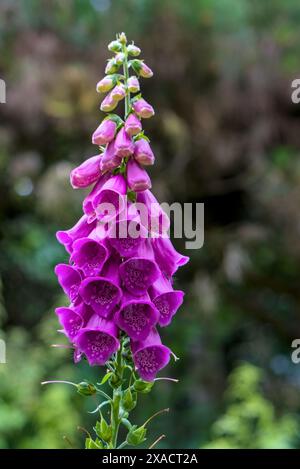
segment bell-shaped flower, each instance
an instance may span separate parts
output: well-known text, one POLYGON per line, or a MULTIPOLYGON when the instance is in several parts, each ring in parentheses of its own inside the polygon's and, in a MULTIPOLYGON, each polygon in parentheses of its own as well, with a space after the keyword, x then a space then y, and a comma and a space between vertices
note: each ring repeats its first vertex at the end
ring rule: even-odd
POLYGON ((72 303, 77 304, 81 299, 79 294, 79 290, 81 282, 81 276, 79 272, 76 268, 71 266, 67 264, 58 264, 55 268, 55 274, 57 275, 59 283, 66 294, 69 298, 72 303))
POLYGON ((72 253, 73 245, 74 241, 80 238, 88 236, 92 231, 96 225, 96 220, 92 223, 88 223, 88 217, 84 214, 77 223, 73 227, 68 230, 63 231, 61 230, 56 233, 56 237, 59 242, 64 246, 68 253, 72 253))
POLYGON ((171 282, 162 275, 156 280, 156 281, 149 289, 149 293, 153 303, 156 307, 160 314, 159 321, 159 325, 163 327, 168 326, 171 322, 173 317, 183 302, 184 292, 179 290, 173 290, 171 282))
POLYGON ((119 84, 121 85, 117 85, 111 92, 111 98, 116 101, 118 102, 122 100, 126 95, 126 93, 125 88, 123 84, 119 84))
POLYGON ((108 317, 120 300, 123 293, 119 287, 118 261, 111 256, 103 268, 101 276, 89 277, 82 281, 80 289, 80 294, 86 304, 90 305, 97 314, 103 317, 108 317))
POLYGON ((63 307, 59 307, 55 309, 57 315, 60 323, 63 328, 63 332, 72 344, 79 331, 89 320, 93 313, 92 309, 88 306, 82 303, 77 306, 63 307))
POLYGON ((189 261, 189 257, 182 255, 176 251, 171 241, 168 237, 160 237, 158 238, 152 238, 152 244, 154 253, 157 264, 163 273, 167 276, 173 276, 178 269, 180 267, 184 265, 189 261))
POLYGON ((114 320, 118 327, 127 333, 128 336, 133 340, 144 340, 149 334, 151 330, 157 323, 159 316, 159 312, 150 300, 148 293, 141 297, 137 298, 124 291, 121 308, 114 314, 114 320))
POLYGON ((125 126, 124 127, 127 135, 132 136, 136 135, 142 131, 142 125, 140 119, 133 113, 131 113, 127 118, 125 122, 125 126))
POLYGON ((93 202, 95 198, 100 192, 105 183, 109 180, 110 175, 107 173, 101 176, 95 185, 92 190, 83 201, 83 210, 87 218, 87 223, 92 223, 96 221, 97 215, 94 207, 93 202))
POLYGON ((104 99, 101 104, 100 107, 101 111, 105 112, 109 112, 115 109, 118 103, 118 101, 113 98, 110 92, 104 99))
POLYGON ((137 192, 144 191, 151 188, 151 181, 149 176, 145 169, 140 166, 135 160, 131 158, 127 164, 127 180, 129 188, 133 191, 137 192))
POLYGON ((76 337, 75 343, 81 353, 84 353, 90 366, 104 365, 113 353, 117 351, 119 347, 118 330, 116 326, 113 322, 100 317, 96 315, 93 315, 86 326, 80 330, 76 337))
POLYGON ((112 225, 108 233, 108 240, 112 247, 118 252, 120 256, 125 257, 131 257, 137 254, 140 245, 144 242, 147 237, 147 231, 142 225, 138 216, 134 217, 127 216, 127 218, 119 220, 112 225))
POLYGON ((110 91, 111 89, 114 85, 116 80, 114 75, 107 75, 97 83, 96 88, 97 92, 105 93, 106 92, 110 91))
POLYGON ((116 122, 110 119, 104 119, 102 122, 94 132, 92 136, 92 143, 98 145, 104 145, 112 141, 114 138, 116 131, 117 126, 116 122))
POLYGON ((112 141, 107 146, 103 154, 101 159, 100 164, 101 171, 102 173, 106 171, 111 170, 121 165, 122 158, 116 155, 115 150, 115 143, 116 142, 112 141))
POLYGON ((132 106, 135 112, 139 117, 144 118, 148 118, 152 117, 155 113, 153 108, 147 101, 142 98, 139 99, 133 102, 132 106))
POLYGON ((142 138, 135 142, 134 155, 135 160, 140 164, 145 165, 153 165, 155 160, 155 157, 149 143, 146 139, 142 138))
POLYGON ((122 127, 119 131, 116 137, 115 142, 115 154, 120 157, 125 157, 129 156, 133 154, 134 148, 134 144, 131 138, 126 132, 124 127, 122 127))
POLYGON ((136 296, 140 296, 144 294, 152 284, 156 281, 160 274, 158 267, 154 259, 153 251, 149 240, 145 239, 143 243, 139 247, 136 255, 123 262, 120 266, 119 270, 121 279, 126 289, 132 294, 136 296))
POLYGON ((167 214, 163 209, 153 194, 150 190, 146 190, 137 194, 136 204, 135 204, 141 215, 141 222, 150 233, 151 237, 164 236, 168 236, 168 232, 170 225, 170 220, 167 214))
POLYGON ((74 242, 72 256, 71 254, 70 261, 74 263, 76 267, 82 270, 85 276, 92 276, 99 275, 102 268, 108 256, 108 252, 105 246, 101 244, 95 240, 88 238, 82 238, 74 242))
POLYGON ((134 363, 141 378, 146 381, 153 381, 159 371, 165 367, 169 363, 171 351, 168 347, 162 345, 160 337, 154 327, 145 340, 135 342, 131 340, 131 351, 132 349, 134 363))
POLYGON ((100 165, 101 155, 97 155, 90 158, 85 161, 80 165, 72 170, 70 174, 70 183, 74 189, 87 187, 96 181, 100 177, 101 173, 100 165))
POLYGON ((125 206, 125 196, 127 191, 127 187, 126 182, 123 175, 117 173, 117 175, 109 177, 103 185, 100 190, 98 190, 92 200, 92 204, 95 211, 98 219, 104 223, 112 220, 117 217, 119 213, 123 211, 125 206))
POLYGON ((137 93, 140 89, 140 86, 138 78, 136 76, 132 75, 127 81, 127 85, 129 92, 133 93, 137 93))

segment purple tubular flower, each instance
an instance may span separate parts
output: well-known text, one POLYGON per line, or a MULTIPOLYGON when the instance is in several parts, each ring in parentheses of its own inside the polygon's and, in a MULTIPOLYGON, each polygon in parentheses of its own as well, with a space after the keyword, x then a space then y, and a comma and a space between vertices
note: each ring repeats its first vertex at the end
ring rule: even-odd
POLYGON ((137 252, 140 246, 144 241, 147 236, 147 231, 141 224, 139 218, 133 219, 128 218, 121 220, 117 221, 115 225, 113 225, 109 231, 108 236, 108 240, 112 247, 123 257, 129 257, 134 256, 137 252))
POLYGON ((121 308, 114 314, 114 320, 118 327, 127 333, 128 336, 133 340, 145 340, 153 327, 157 324, 159 317, 159 312, 150 300, 149 296, 147 293, 142 297, 137 298, 127 293, 124 293, 121 308))
POLYGON ((145 165, 152 165, 154 164, 155 158, 151 148, 150 145, 146 139, 142 138, 135 142, 134 155, 135 160, 140 164, 145 165))
POLYGON ((72 170, 70 176, 70 181, 71 185, 74 189, 87 187, 96 181, 101 175, 100 164, 101 155, 97 155, 90 158, 85 161, 79 166, 72 170))
POLYGON ((120 84, 122 85, 117 85, 111 92, 111 98, 116 101, 120 101, 125 97, 126 93, 124 86, 124 85, 120 84))
POLYGON ((80 289, 80 294, 86 304, 90 305, 97 314, 103 317, 109 317, 111 312, 121 299, 122 292, 119 286, 118 263, 111 257, 104 266, 101 277, 89 277, 82 281, 80 289))
POLYGON ((140 166, 134 159, 130 159, 127 164, 127 180, 129 188, 133 191, 137 192, 144 191, 151 188, 151 181, 149 176, 145 169, 140 166))
POLYGON ((97 214, 97 218, 103 222, 107 222, 115 218, 119 213, 123 211, 125 204, 124 196, 126 195, 127 189, 126 181, 122 175, 120 174, 108 178, 101 188, 96 194, 92 201, 93 208, 97 214))
POLYGON ((131 351, 132 349, 134 363, 141 378, 146 381, 153 381, 155 378, 157 373, 169 363, 171 351, 168 347, 162 345, 160 337, 157 331, 153 328, 148 336, 145 340, 136 342, 131 341, 131 351))
POLYGON ((125 157, 129 156, 133 154, 134 148, 134 144, 131 138, 126 132, 124 127, 122 127, 119 131, 116 137, 115 142, 115 154, 120 157, 125 157))
POLYGON ((140 89, 139 81, 138 81, 137 77, 133 75, 133 76, 130 77, 127 82, 127 86, 130 93, 135 93, 139 91, 140 89))
POLYGON ((121 164, 122 158, 121 158, 115 154, 115 143, 116 142, 112 141, 107 146, 102 156, 100 164, 101 172, 104 172, 108 170, 111 170, 117 167, 121 164))
POLYGON ((133 136, 141 132, 142 130, 142 125, 140 119, 133 113, 129 115, 125 122, 125 130, 127 135, 133 136))
POLYGON ((99 275, 100 272, 107 258, 108 254, 107 249, 103 245, 96 241, 92 239, 88 238, 82 238, 74 242, 72 256, 71 254, 70 261, 74 263, 76 267, 82 270, 85 276, 90 276, 99 275))
POLYGON ((68 253, 71 253, 73 248, 72 248, 74 241, 80 238, 88 236, 95 227, 96 225, 96 221, 93 223, 88 223, 88 217, 84 214, 77 223, 73 227, 68 230, 62 231, 58 231, 56 234, 57 240, 64 246, 68 253))
POLYGON ((96 222, 97 215, 95 210, 94 207, 93 202, 95 198, 100 192, 105 183, 107 182, 109 178, 109 174, 103 174, 99 179, 88 196, 84 199, 83 204, 83 210, 87 218, 87 222, 90 223, 96 222))
POLYGON ((163 327, 168 326, 171 322, 173 317, 183 302, 184 291, 173 290, 171 282, 161 275, 158 279, 149 289, 149 293, 153 303, 156 307, 160 314, 159 321, 159 325, 163 327))
POLYGON ((170 226, 170 221, 168 216, 164 210, 161 207, 159 203, 153 194, 150 190, 146 190, 137 194, 136 205, 143 204, 144 207, 146 207, 146 215, 144 210, 141 215, 141 222, 155 238, 158 235, 166 236, 170 226))
POLYGON ((79 289, 81 281, 81 276, 77 269, 69 265, 65 264, 58 264, 55 268, 55 273, 62 288, 69 298, 72 303, 77 304, 81 300, 79 294, 79 289))
POLYGON ((104 365, 113 353, 117 351, 119 347, 118 330, 114 323, 96 315, 93 315, 86 326, 80 330, 76 338, 75 343, 79 350, 81 352, 85 354, 90 366, 100 365, 104 365))
POLYGON ((64 333, 71 343, 75 338, 79 331, 90 318, 93 312, 88 306, 82 303, 76 307, 59 307, 55 309, 56 314, 58 315, 59 321, 63 328, 64 333))
POLYGON ((149 240, 145 239, 143 243, 139 246, 136 257, 130 258, 121 264, 119 270, 121 279, 126 289, 133 295, 138 296, 145 294, 149 287, 156 281, 160 274, 158 267, 154 259, 153 252, 149 240))
POLYGON ((144 118, 149 118, 153 116, 154 114, 154 110, 152 106, 145 100, 142 98, 140 98, 133 103, 133 108, 135 112, 139 117, 144 118))
POLYGON ((109 112, 116 108, 118 101, 112 98, 111 91, 104 99, 102 102, 100 107, 101 111, 105 112, 109 112))
POLYGON ((153 238, 152 242, 155 259, 159 267, 163 273, 167 276, 173 276, 178 269, 180 267, 184 265, 189 261, 189 257, 182 255, 175 250, 170 239, 166 237, 161 237, 159 238, 153 238))
POLYGON ((104 145, 112 141, 115 135, 116 130, 117 126, 115 122, 113 120, 109 119, 104 119, 102 122, 94 132, 92 136, 92 143, 98 145, 104 145))

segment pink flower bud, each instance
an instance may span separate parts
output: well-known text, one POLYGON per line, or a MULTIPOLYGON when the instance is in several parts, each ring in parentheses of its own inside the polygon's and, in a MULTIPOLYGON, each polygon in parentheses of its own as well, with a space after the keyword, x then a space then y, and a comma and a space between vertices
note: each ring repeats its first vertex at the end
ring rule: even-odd
POLYGON ((114 58, 108 61, 105 70, 105 74, 111 74, 116 73, 119 67, 116 62, 114 58))
POLYGON ((147 140, 143 138, 141 138, 135 142, 134 156, 136 161, 140 164, 145 165, 150 165, 154 164, 154 162, 155 158, 151 148, 147 140))
POLYGON ((124 61, 125 57, 125 54, 121 52, 120 52, 115 56, 115 60, 117 64, 118 65, 122 65, 124 61))
POLYGON ((149 118, 153 116, 154 114, 154 110, 152 106, 145 100, 142 98, 139 99, 133 103, 133 108, 137 115, 142 118, 149 118))
POLYGON ((101 155, 96 155, 86 160, 79 166, 75 168, 71 171, 70 178, 70 183, 74 189, 87 187, 94 182, 100 177, 100 163, 101 155))
POLYGON ((140 119, 134 114, 130 114, 126 120, 125 123, 125 130, 128 135, 132 136, 137 134, 142 131, 142 127, 140 119))
POLYGON ((141 49, 135 45, 133 44, 131 44, 127 46, 127 50, 128 54, 133 55, 131 56, 136 56, 140 55, 141 51, 141 49))
POLYGON ((109 119, 106 119, 102 121, 102 122, 95 131, 92 136, 92 143, 98 145, 104 145, 112 141, 115 135, 116 130, 117 126, 115 122, 109 119))
POLYGON ((131 138, 126 132, 123 126, 120 131, 119 131, 115 140, 115 154, 120 157, 124 157, 128 156, 132 154, 134 150, 134 144, 131 139, 131 138))
POLYGON ((112 99, 118 102, 124 98, 126 94, 125 90, 124 85, 120 84, 121 85, 118 85, 112 90, 110 94, 112 99))
POLYGON ((104 99, 101 104, 100 109, 105 112, 109 112, 116 108, 116 107, 118 103, 119 102, 112 98, 111 93, 109 93, 104 99))
POLYGON ((141 62, 141 67, 139 71, 139 75, 143 77, 144 78, 151 78, 153 76, 153 72, 149 66, 148 66, 143 62, 141 62))
POLYGON ((113 75, 107 75, 97 83, 96 88, 97 92, 99 92, 103 93, 109 91, 114 85, 115 80, 113 75))
POLYGON ((112 141, 107 146, 104 153, 103 154, 100 163, 101 172, 104 172, 108 170, 111 170, 117 167, 121 164, 121 158, 115 154, 115 143, 116 142, 112 141))
POLYGON ((137 77, 133 75, 133 76, 130 77, 127 82, 127 85, 129 92, 134 93, 138 92, 140 89, 139 81, 138 81, 137 77))
POLYGON ((122 45, 119 41, 115 40, 111 42, 108 45, 108 50, 112 51, 113 52, 120 52, 122 49, 122 45))
POLYGON ((149 176, 145 170, 133 159, 130 159, 127 164, 127 181, 129 188, 133 191, 137 192, 144 191, 151 188, 151 181, 149 176))

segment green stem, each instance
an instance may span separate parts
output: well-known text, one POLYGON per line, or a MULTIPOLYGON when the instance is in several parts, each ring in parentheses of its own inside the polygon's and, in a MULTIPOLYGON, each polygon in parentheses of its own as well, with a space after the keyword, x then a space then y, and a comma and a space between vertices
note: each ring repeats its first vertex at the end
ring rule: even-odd
POLYGON ((125 100, 125 120, 128 115, 131 109, 130 100, 130 93, 127 87, 127 82, 129 78, 128 58, 128 55, 126 46, 124 43, 123 48, 123 52, 125 56, 124 62, 123 65, 123 69, 125 80, 126 93, 125 100))
POLYGON ((122 382, 124 369, 124 365, 122 357, 123 347, 123 339, 121 339, 121 344, 116 356, 115 374, 117 375, 120 380, 120 384, 113 392, 113 398, 111 404, 111 422, 112 434, 111 443, 112 449, 117 449, 118 434, 121 421, 120 414, 121 407, 122 387, 122 382))

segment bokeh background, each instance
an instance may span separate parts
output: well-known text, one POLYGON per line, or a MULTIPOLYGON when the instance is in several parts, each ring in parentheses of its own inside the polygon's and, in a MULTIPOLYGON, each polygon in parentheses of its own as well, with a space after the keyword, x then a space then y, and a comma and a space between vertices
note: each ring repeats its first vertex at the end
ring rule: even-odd
MULTIPOLYGON (((78 396, 72 387, 56 385, 41 388, 40 381, 53 378, 79 381, 98 378, 102 370, 89 368, 85 362, 75 366, 68 352, 49 347, 61 340, 54 310, 63 300, 53 272, 54 264, 66 260, 66 254, 55 238, 55 231, 72 226, 80 214, 83 194, 70 188, 68 177, 70 170, 95 152, 90 135, 102 119, 95 84, 102 76, 108 53, 106 45, 122 30, 142 48, 144 57, 155 73, 154 79, 142 81, 144 96, 156 108, 156 117, 144 123, 156 155, 156 165, 150 170, 155 194, 161 201, 205 202, 205 243, 203 249, 186 252, 192 261, 178 273, 177 284, 187 292, 185 303, 170 328, 163 333, 164 340, 182 359, 163 373, 180 379, 179 384, 157 382, 151 396, 143 395, 135 413, 136 422, 141 423, 156 410, 168 406, 172 410, 151 423, 149 444, 163 432, 167 435, 159 447, 300 448, 300 366, 291 361, 291 340, 300 337, 300 214, 300 106, 291 102, 291 82, 300 75, 300 5, 298 0, 55 0, 2 0, 0 4, 0 75, 7 83, 7 104, 0 104, 0 279, 1 283, 0 304, 1 336, 7 343, 7 364, 0 364, 0 448, 57 448, 82 447, 85 434, 77 430, 78 425, 91 431, 95 417, 87 413, 96 407, 94 399, 78 396)), ((184 251, 184 241, 176 240, 177 249, 184 251)))

